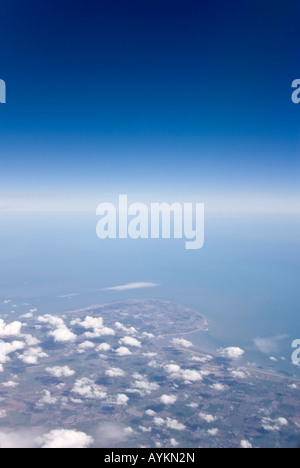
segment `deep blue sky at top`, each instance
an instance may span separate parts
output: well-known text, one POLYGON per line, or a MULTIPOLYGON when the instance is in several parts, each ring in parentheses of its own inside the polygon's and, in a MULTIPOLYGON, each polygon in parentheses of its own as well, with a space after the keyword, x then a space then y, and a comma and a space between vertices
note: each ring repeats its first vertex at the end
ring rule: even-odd
POLYGON ((300 107, 291 103, 291 82, 300 76, 300 0, 271 1, 265 0, 202 1, 196 0, 158 0, 42 1, 1 0, 0 36, 0 77, 7 82, 7 105, 0 105, 0 191, 67 191, 100 190, 104 187, 120 187, 120 191, 133 184, 155 190, 168 184, 201 190, 296 191, 299 186, 300 107))

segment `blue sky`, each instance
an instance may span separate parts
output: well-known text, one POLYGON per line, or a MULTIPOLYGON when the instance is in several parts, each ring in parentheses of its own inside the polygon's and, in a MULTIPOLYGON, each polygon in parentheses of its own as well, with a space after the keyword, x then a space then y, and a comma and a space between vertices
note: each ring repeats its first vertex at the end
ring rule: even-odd
POLYGON ((0 105, 0 209, 48 206, 71 206, 70 200, 86 198, 86 206, 94 208, 96 202, 123 192, 141 198, 168 197, 195 198, 199 201, 227 200, 227 204, 236 203, 236 197, 254 206, 284 207, 299 206, 299 191, 300 107, 291 102, 291 82, 300 77, 299 46, 299 2, 295 0, 281 1, 222 1, 116 0, 75 2, 67 0, 46 2, 12 0, 1 5, 0 54, 0 77, 7 83, 7 105, 0 105))

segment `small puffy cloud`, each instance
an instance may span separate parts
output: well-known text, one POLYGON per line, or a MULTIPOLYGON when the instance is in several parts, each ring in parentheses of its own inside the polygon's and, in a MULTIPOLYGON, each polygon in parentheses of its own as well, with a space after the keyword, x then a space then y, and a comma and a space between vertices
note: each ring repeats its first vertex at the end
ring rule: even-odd
POLYGON ((87 351, 88 350, 95 348, 95 344, 93 342, 89 341, 85 341, 85 342, 80 343, 78 347, 77 352, 81 354, 87 351))
POLYGON ((108 344, 106 343, 102 343, 100 344, 96 347, 96 351, 99 352, 105 352, 110 350, 111 348, 112 347, 108 344))
POLYGON ((26 345, 31 347, 36 346, 41 342, 36 338, 29 334, 23 334, 22 337, 25 341, 26 345))
POLYGON ((140 289, 145 288, 150 288, 159 286, 158 284, 154 283, 141 282, 138 282, 134 283, 130 283, 123 285, 106 288, 102 289, 102 291, 117 291, 121 292, 124 291, 140 289))
POLYGON ((158 384, 154 382, 149 382, 147 378, 144 376, 140 374, 137 373, 133 375, 134 380, 131 385, 131 386, 134 390, 135 393, 139 393, 142 396, 149 395, 160 388, 158 384))
POLYGON ((170 441, 171 447, 174 447, 175 448, 179 446, 179 443, 175 440, 177 439, 171 438, 170 441))
POLYGON ((250 442, 246 440, 242 440, 240 443, 240 448, 245 449, 252 449, 253 447, 251 443, 250 442))
POLYGON ((206 363, 212 360, 213 358, 213 357, 209 355, 206 355, 201 357, 197 356, 192 356, 191 359, 193 361, 201 363, 206 363))
POLYGON ((214 416, 209 414, 204 413, 200 413, 199 415, 200 419, 201 419, 210 424, 211 423, 215 422, 218 419, 214 416))
POLYGON ((208 435, 209 435, 213 437, 217 436, 219 432, 219 429, 217 428, 214 428, 210 429, 207 431, 208 435))
POLYGON ((17 351, 24 349, 25 345, 23 342, 19 341, 14 341, 10 343, 0 340, 0 364, 4 364, 10 360, 10 359, 9 355, 17 351))
POLYGON ((1 384, 1 385, 6 388, 14 388, 18 386, 19 384, 17 382, 13 381, 8 381, 1 384))
POLYGON ((151 339, 155 338, 155 335, 151 333, 145 332, 143 332, 142 335, 149 339, 151 339))
POLYGON ((286 418, 280 417, 279 418, 278 417, 276 421, 279 425, 279 426, 283 427, 284 426, 288 426, 288 420, 286 418))
POLYGON ((0 419, 5 419, 7 416, 7 414, 5 410, 0 410, 0 419))
POLYGON ((275 357, 271 356, 270 355, 269 359, 274 362, 277 362, 277 359, 275 357))
POLYGON ((84 398, 89 399, 102 399, 106 398, 107 394, 106 392, 103 392, 102 388, 94 383, 93 381, 87 378, 83 378, 77 380, 74 385, 72 392, 77 394, 84 398))
POLYGON ((220 354, 224 357, 231 359, 239 359, 244 355, 245 351, 238 347, 229 347, 221 350, 220 349, 220 354))
POLYGON ((88 338, 95 338, 103 336, 115 335, 115 331, 112 329, 104 326, 102 317, 94 317, 86 316, 84 320, 82 322, 80 319, 76 319, 71 322, 71 325, 76 325, 81 327, 87 330, 92 330, 92 332, 86 332, 85 335, 88 338))
POLYGON ((19 336, 21 335, 22 322, 16 321, 6 325, 4 321, 5 320, 0 319, 0 337, 3 338, 19 336))
POLYGON ((169 418, 165 419, 159 417, 155 417, 154 420, 154 424, 159 427, 165 426, 166 427, 169 429, 179 431, 184 431, 186 428, 187 427, 178 421, 179 420, 169 418))
POLYGON ((194 402, 187 404, 187 407, 189 407, 193 409, 194 409, 198 408, 198 404, 196 403, 192 403, 194 402))
POLYGON ((188 348, 193 347, 193 343, 187 340, 178 338, 174 338, 172 341, 174 345, 179 346, 183 346, 181 347, 188 348))
POLYGON ((143 433, 148 433, 152 432, 152 427, 139 426, 139 430, 143 433))
POLYGON ((114 402, 115 404, 121 406, 127 406, 129 399, 126 394, 119 394, 115 397, 114 402))
POLYGON ((123 324, 119 322, 115 322, 115 325, 117 329, 122 331, 126 333, 127 334, 131 335, 135 335, 139 332, 133 327, 127 327, 123 325, 123 324))
POLYGON ((211 384, 211 388, 216 391, 221 392, 223 392, 226 388, 226 386, 220 383, 216 383, 212 385, 211 384))
POLYGON ((200 381, 203 379, 203 375, 201 371, 197 371, 192 369, 183 369, 179 366, 175 364, 169 364, 171 365, 166 365, 165 368, 171 379, 178 380, 182 380, 187 384, 189 384, 200 381))
POLYGON ((63 320, 59 317, 50 315, 51 314, 45 314, 47 315, 38 317, 38 322, 48 325, 54 329, 48 335, 53 338, 55 342, 62 343, 70 342, 74 342, 77 338, 75 334, 68 329, 63 320))
POLYGON ((65 449, 70 448, 74 449, 83 448, 88 448, 93 444, 94 440, 92 437, 82 432, 77 431, 73 430, 67 430, 61 429, 59 430, 54 430, 48 433, 43 435, 40 440, 41 447, 45 449, 65 449))
POLYGON ((136 339, 132 337, 127 336, 121 339, 120 339, 119 343, 122 345, 130 346, 135 347, 141 347, 141 342, 136 339))
POLYGON ((57 398, 51 396, 51 395, 50 391, 46 390, 44 390, 44 396, 38 401, 37 405, 40 406, 44 406, 45 404, 52 405, 56 403, 57 402, 57 398))
POLYGON ((52 376, 57 378, 70 377, 74 375, 76 373, 67 366, 57 366, 50 368, 51 367, 46 368, 46 372, 50 374, 52 376))
POLYGON ((126 427, 124 430, 125 434, 129 436, 133 435, 134 434, 134 430, 130 427, 126 427))
POLYGON ((288 426, 288 421, 286 418, 282 417, 280 417, 276 419, 272 419, 268 417, 266 417, 262 419, 262 425, 264 430, 268 432, 275 432, 279 431, 284 427, 288 426))
POLYGON ((24 351, 24 353, 18 356, 18 359, 22 361, 24 363, 30 365, 36 365, 39 363, 39 359, 48 357, 48 353, 43 352, 42 348, 38 347, 34 348, 30 348, 24 351))
POLYGON ((242 370, 235 369, 231 369, 230 371, 233 378, 238 379, 245 379, 249 374, 245 372, 242 370))
POLYGON ((160 399, 161 403, 163 403, 165 405, 172 405, 176 403, 177 399, 177 397, 172 395, 162 395, 160 399))
POLYGON ((120 356, 127 356, 132 354, 130 350, 126 347, 119 347, 119 348, 115 350, 116 354, 118 354, 120 356))
POLYGON ((122 369, 116 368, 109 368, 111 369, 106 370, 105 374, 110 377, 122 377, 126 374, 125 373, 122 369))
POLYGON ((29 319, 33 317, 33 313, 31 312, 27 312, 29 313, 26 313, 20 316, 20 318, 25 319, 29 319))
POLYGON ((66 327, 60 327, 62 328, 58 328, 49 333, 49 337, 53 337, 54 341, 59 343, 74 342, 76 339, 77 338, 75 334, 72 332, 66 327))
POLYGON ((145 411, 145 415, 152 417, 154 417, 156 414, 156 412, 150 409, 149 409, 145 411))

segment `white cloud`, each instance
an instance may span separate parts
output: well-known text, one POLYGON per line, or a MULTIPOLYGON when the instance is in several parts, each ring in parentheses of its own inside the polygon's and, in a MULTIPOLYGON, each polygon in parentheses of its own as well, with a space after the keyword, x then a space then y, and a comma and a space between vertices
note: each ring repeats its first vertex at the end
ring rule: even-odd
POLYGON ((128 327, 128 328, 121 323, 119 322, 115 322, 115 325, 117 329, 123 331, 128 334, 131 335, 135 335, 139 332, 133 327, 128 327))
POLYGON ((18 386, 19 384, 17 382, 13 381, 8 381, 1 384, 1 385, 6 388, 14 388, 18 386))
POLYGON ((201 419, 210 424, 211 423, 215 422, 218 419, 214 416, 209 414, 204 413, 200 413, 199 415, 200 419, 201 419))
POLYGON ((106 398, 107 394, 106 392, 103 392, 102 388, 94 383, 93 381, 87 378, 77 379, 71 392, 78 394, 82 397, 89 399, 102 399, 106 398))
POLYGON ((212 356, 208 355, 201 357, 196 356, 192 356, 191 360, 197 362, 202 363, 206 363, 212 360, 213 358, 212 356))
POLYGON ((136 339, 132 337, 127 336, 119 340, 119 343, 123 345, 135 347, 141 347, 141 342, 136 339))
POLYGON ((174 345, 183 346, 181 347, 188 348, 193 347, 193 343, 187 340, 178 338, 174 338, 172 341, 174 345))
POLYGON ((281 430, 281 428, 285 427, 288 425, 288 421, 286 418, 282 417, 280 417, 276 419, 272 419, 268 417, 266 417, 262 419, 263 430, 270 432, 276 432, 281 430))
POLYGON ((47 324, 54 328, 48 335, 53 338, 55 342, 61 343, 72 342, 76 340, 77 336, 72 332, 68 329, 63 320, 59 317, 46 314, 47 315, 38 317, 38 321, 41 323, 47 324))
POLYGON ((38 347, 36 348, 30 348, 24 351, 24 353, 18 356, 18 359, 25 363, 25 364, 32 365, 37 365, 39 361, 39 359, 48 357, 48 353, 43 352, 42 348, 38 347))
POLYGON ((159 285, 155 283, 139 282, 135 282, 137 283, 130 283, 123 285, 106 288, 102 289, 102 291, 117 291, 121 292, 123 291, 139 289, 143 288, 147 288, 158 287, 159 285))
POLYGON ((126 394, 118 394, 115 399, 114 402, 116 405, 123 406, 127 406, 129 399, 126 394))
POLYGON ((85 341, 85 342, 80 343, 78 347, 77 352, 81 354, 88 350, 95 348, 95 344, 93 342, 89 341, 85 341))
POLYGON ((125 434, 130 436, 134 434, 134 430, 130 427, 126 427, 124 430, 125 434))
POLYGON ((71 370, 68 366, 64 366, 58 367, 60 366, 56 366, 51 368, 50 367, 46 368, 46 372, 47 372, 54 377, 59 378, 66 377, 70 377, 74 375, 75 373, 75 371, 71 370))
POLYGON ((209 429, 207 432, 210 436, 214 437, 218 435, 219 431, 219 429, 217 428, 211 428, 213 429, 209 429))
POLYGON ((171 439, 170 440, 171 447, 174 447, 175 448, 179 446, 179 443, 176 441, 177 440, 173 438, 171 439))
POLYGON ((28 428, 25 430, 18 430, 14 429, 13 431, 7 430, 0 432, 0 448, 37 448, 38 444, 36 438, 38 434, 36 430, 33 430, 28 428))
POLYGON ((31 312, 27 313, 26 313, 20 316, 20 318, 25 319, 29 319, 33 317, 33 313, 31 312))
POLYGON ((145 413, 147 416, 154 417, 156 414, 156 412, 150 409, 149 409, 145 411, 145 413))
POLYGON ((277 359, 275 357, 271 356, 270 355, 269 359, 274 362, 277 362, 277 359))
POLYGON ((240 443, 240 448, 245 449, 251 449, 253 448, 251 443, 250 442, 246 440, 242 440, 240 443))
POLYGON ((42 406, 45 404, 53 405, 54 404, 57 402, 57 398, 51 396, 51 395, 50 391, 46 390, 44 390, 44 396, 39 400, 37 404, 38 406, 42 406))
POLYGON ((116 368, 109 368, 111 369, 106 370, 105 374, 110 377, 122 377, 126 374, 125 373, 122 369, 116 368))
POLYGON ((54 341, 60 343, 70 342, 74 342, 76 339, 77 338, 75 334, 70 331, 67 327, 60 327, 62 328, 58 328, 49 333, 49 337, 53 337, 54 341))
POLYGON ((142 335, 149 339, 151 339, 155 338, 155 335, 151 333, 145 332, 143 332, 142 335))
POLYGON ((143 433, 148 433, 152 432, 152 427, 139 426, 139 430, 143 433))
POLYGON ((108 351, 112 348, 111 347, 109 344, 105 343, 103 343, 99 344, 96 348, 97 353, 98 352, 108 351))
POLYGON ((245 372, 242 370, 236 370, 232 369, 230 370, 232 377, 233 377, 237 379, 245 379, 249 374, 245 372))
POLYGON ((179 380, 183 380, 186 384, 190 384, 194 382, 200 381, 203 379, 202 375, 203 375, 201 371, 192 370, 190 369, 183 369, 179 366, 175 364, 169 364, 171 365, 166 365, 165 368, 171 379, 179 380))
POLYGON ((214 383, 216 384, 211 385, 211 388, 216 391, 221 392, 223 392, 226 388, 223 384, 219 383, 214 383))
POLYGON ((54 430, 48 433, 49 434, 44 434, 40 440, 41 442, 42 448, 48 449, 52 449, 57 448, 57 449, 76 448, 88 448, 93 444, 94 440, 92 437, 82 432, 71 430, 66 430, 63 429, 59 430, 54 430))
POLYGON ((118 354, 120 356, 127 356, 132 354, 130 350, 126 347, 119 347, 119 348, 115 350, 116 354, 118 354))
POLYGON ((179 420, 169 418, 165 419, 159 417, 155 417, 154 419, 154 423, 155 425, 160 427, 165 426, 169 429, 179 431, 184 431, 186 428, 187 427, 178 421, 179 420))
POLYGON ((177 399, 177 397, 172 395, 162 395, 160 399, 161 403, 163 403, 165 405, 172 405, 176 403, 177 399))
POLYGON ((239 359, 244 355, 245 351, 240 348, 236 347, 230 347, 220 350, 220 354, 224 357, 231 359, 239 359))
POLYGON ((189 407, 193 409, 194 409, 198 408, 198 404, 196 403, 195 403, 191 402, 193 403, 187 404, 187 407, 189 407))
POLYGON ((92 332, 86 332, 84 335, 88 338, 97 338, 103 336, 115 335, 115 331, 111 328, 105 327, 103 323, 103 318, 101 317, 96 317, 86 316, 84 320, 80 322, 80 319, 76 319, 71 322, 71 325, 77 325, 87 330, 92 330, 92 332))
POLYGON ((277 418, 276 422, 281 426, 287 426, 288 424, 288 420, 286 418, 280 417, 278 418, 277 418))
POLYGON ((0 320, 0 337, 3 338, 18 336, 20 336, 21 333, 22 323, 18 321, 13 322, 7 325, 5 323, 1 318, 0 320))
POLYGON ((0 341, 0 364, 4 364, 10 360, 9 355, 17 351, 24 349, 25 346, 23 342, 18 341, 14 341, 10 343, 5 342, 1 340, 0 341))
POLYGON ((137 373, 133 375, 134 380, 131 384, 131 385, 135 390, 135 392, 140 394, 142 396, 149 395, 154 391, 158 390, 160 388, 158 384, 153 382, 149 382, 146 377, 140 374, 137 373))
POLYGON ((29 334, 22 334, 22 337, 25 341, 27 346, 34 347, 32 346, 36 346, 41 343, 40 342, 38 339, 29 334))
POLYGON ((0 410, 0 419, 3 419, 7 417, 7 414, 5 410, 0 410))

